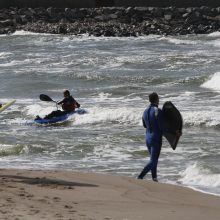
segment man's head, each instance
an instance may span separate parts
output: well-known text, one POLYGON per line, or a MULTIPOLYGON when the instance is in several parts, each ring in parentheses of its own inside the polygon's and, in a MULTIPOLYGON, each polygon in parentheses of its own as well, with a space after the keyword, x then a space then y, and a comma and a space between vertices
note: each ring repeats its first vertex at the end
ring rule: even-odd
POLYGON ((70 96, 70 92, 67 90, 66 89, 63 93, 64 97, 69 97, 70 96))
POLYGON ((151 104, 155 104, 158 105, 159 103, 159 97, 157 93, 154 92, 149 95, 149 100, 151 104))

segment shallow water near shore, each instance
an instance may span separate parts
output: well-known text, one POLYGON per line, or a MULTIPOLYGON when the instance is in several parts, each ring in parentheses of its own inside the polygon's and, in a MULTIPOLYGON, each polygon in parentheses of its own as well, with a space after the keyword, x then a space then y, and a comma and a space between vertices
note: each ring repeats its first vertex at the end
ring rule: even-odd
MULTIPOLYGON (((158 92, 161 98, 160 107, 166 101, 172 101, 182 113, 184 124, 183 135, 176 150, 172 150, 164 138, 158 169, 158 177, 161 182, 178 184, 195 188, 210 193, 220 194, 220 139, 219 135, 220 123, 220 32, 207 35, 171 37, 151 36, 133 38, 112 38, 80 36, 81 37, 17 32, 9 36, 0 36, 0 87, 1 93, 0 102, 5 103, 16 97, 16 103, 0 115, 0 168, 62 169, 108 173, 136 177, 144 166, 148 159, 144 142, 144 130, 141 123, 141 119, 144 108, 148 105, 148 94, 153 91, 158 92), (39 94, 44 93, 56 100, 62 100, 62 91, 68 88, 76 99, 87 112, 87 114, 74 116, 67 122, 54 125, 40 126, 31 122, 37 115, 43 116, 57 108, 53 103, 39 101, 39 94)), ((152 175, 148 174, 145 178, 150 179, 152 175)))

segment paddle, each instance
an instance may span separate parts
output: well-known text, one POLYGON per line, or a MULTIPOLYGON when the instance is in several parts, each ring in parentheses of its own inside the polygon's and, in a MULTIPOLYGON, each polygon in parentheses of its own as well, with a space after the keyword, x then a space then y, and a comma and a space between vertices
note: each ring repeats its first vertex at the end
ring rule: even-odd
POLYGON ((40 100, 45 101, 51 101, 57 103, 57 102, 51 99, 48 95, 42 94, 38 97, 40 97, 40 100))
POLYGON ((58 110, 58 106, 57 101, 55 101, 47 95, 43 94, 39 94, 41 95, 39 97, 41 101, 50 101, 56 103, 56 106, 58 110))

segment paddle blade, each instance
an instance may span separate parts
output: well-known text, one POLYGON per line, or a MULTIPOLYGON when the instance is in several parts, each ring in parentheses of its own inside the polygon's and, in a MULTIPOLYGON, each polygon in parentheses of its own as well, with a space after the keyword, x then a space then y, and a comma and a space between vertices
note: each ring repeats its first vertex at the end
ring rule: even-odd
POLYGON ((44 94, 42 94, 38 97, 40 97, 40 100, 45 101, 53 101, 54 102, 50 97, 44 94))

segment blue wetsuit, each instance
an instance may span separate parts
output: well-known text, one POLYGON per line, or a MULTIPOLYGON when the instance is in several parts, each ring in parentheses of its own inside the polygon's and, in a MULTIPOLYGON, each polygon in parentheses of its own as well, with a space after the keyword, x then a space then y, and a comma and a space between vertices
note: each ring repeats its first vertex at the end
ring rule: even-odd
POLYGON ((143 121, 143 125, 146 129, 146 135, 145 137, 146 145, 148 149, 150 156, 150 160, 146 165, 138 177, 139 179, 143 179, 144 176, 151 170, 153 180, 157 181, 157 166, 160 153, 162 144, 162 113, 161 109, 159 109, 157 105, 152 104, 144 111, 142 119, 143 121))

